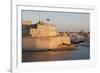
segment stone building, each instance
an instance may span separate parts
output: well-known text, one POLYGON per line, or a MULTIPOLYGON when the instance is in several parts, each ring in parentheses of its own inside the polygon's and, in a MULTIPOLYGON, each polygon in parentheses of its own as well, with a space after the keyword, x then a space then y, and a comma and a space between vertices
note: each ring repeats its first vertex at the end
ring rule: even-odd
POLYGON ((56 29, 56 26, 52 24, 47 24, 49 23, 45 22, 40 21, 40 25, 39 23, 35 25, 38 27, 34 28, 35 27, 31 28, 30 29, 30 33, 32 36, 33 37, 47 36, 57 36, 57 33, 55 27, 56 29))
POLYGON ((28 28, 29 33, 27 33, 31 36, 24 37, 23 35, 22 40, 22 46, 23 50, 38 50, 53 49, 57 49, 60 45, 67 44, 71 44, 70 41, 70 37, 66 35, 60 35, 59 32, 56 31, 56 25, 54 25, 47 21, 40 21, 40 22, 33 25, 31 25, 27 26, 28 28))
POLYGON ((27 26, 25 25, 31 25, 32 23, 32 21, 30 20, 22 20, 22 25, 25 26, 23 25, 27 26))

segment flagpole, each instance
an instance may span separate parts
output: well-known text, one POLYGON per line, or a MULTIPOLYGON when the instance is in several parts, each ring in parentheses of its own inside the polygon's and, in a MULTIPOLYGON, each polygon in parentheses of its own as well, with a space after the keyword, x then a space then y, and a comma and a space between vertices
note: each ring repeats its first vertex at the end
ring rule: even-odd
POLYGON ((39 25, 40 23, 40 10, 39 12, 39 25))

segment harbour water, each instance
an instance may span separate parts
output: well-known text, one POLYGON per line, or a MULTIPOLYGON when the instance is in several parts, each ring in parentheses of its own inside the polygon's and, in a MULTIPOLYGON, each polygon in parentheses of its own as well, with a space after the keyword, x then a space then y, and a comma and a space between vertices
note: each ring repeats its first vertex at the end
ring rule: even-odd
POLYGON ((65 61, 70 60, 81 60, 90 59, 90 47, 88 46, 82 45, 78 45, 80 46, 75 47, 75 51, 74 49, 72 50, 68 50, 56 51, 58 50, 54 51, 46 51, 42 52, 44 51, 40 52, 36 52, 28 51, 23 51, 22 54, 22 62, 39 62, 43 61, 41 62, 48 61, 60 61, 67 60, 65 61))

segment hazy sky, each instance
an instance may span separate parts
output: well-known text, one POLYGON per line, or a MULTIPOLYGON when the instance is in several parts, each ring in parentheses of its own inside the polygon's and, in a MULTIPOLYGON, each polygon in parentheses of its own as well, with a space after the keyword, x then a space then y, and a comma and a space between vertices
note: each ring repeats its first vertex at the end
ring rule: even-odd
POLYGON ((23 19, 28 20, 26 19, 32 20, 32 22, 33 24, 38 22, 39 20, 39 19, 44 21, 45 20, 48 18, 50 19, 50 22, 55 24, 56 26, 57 31, 65 32, 66 31, 76 32, 82 30, 83 29, 85 31, 89 31, 90 29, 90 14, 88 13, 79 13, 65 12, 51 12, 37 11, 27 10, 23 10, 22 13, 22 20, 25 20, 23 19))

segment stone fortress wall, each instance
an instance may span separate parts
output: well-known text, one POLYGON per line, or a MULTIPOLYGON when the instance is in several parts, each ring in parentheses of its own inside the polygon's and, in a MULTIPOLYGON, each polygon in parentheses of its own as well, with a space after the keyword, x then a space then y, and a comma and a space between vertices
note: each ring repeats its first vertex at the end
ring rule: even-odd
POLYGON ((32 28, 30 29, 30 33, 32 36, 33 37, 46 36, 56 36, 57 34, 56 30, 55 29, 55 25, 41 25, 37 24, 37 28, 32 28))
POLYGON ((51 49, 58 48, 58 46, 63 44, 63 43, 67 44, 71 44, 70 39, 70 37, 66 35, 59 35, 59 34, 56 30, 56 26, 46 22, 40 22, 42 23, 35 25, 38 27, 34 28, 30 28, 29 30, 30 32, 28 33, 32 36, 28 37, 22 37, 22 46, 23 50, 36 50, 51 49))
POLYGON ((38 37, 30 38, 32 37, 27 38, 23 38, 22 40, 22 44, 23 50, 38 50, 36 49, 40 50, 45 49, 50 49, 59 48, 57 47, 63 43, 70 44, 72 44, 70 42, 70 38, 65 36, 54 36, 50 37, 38 37))
POLYGON ((22 22, 22 25, 31 25, 32 23, 32 21, 30 20, 22 20, 21 24, 22 22))

